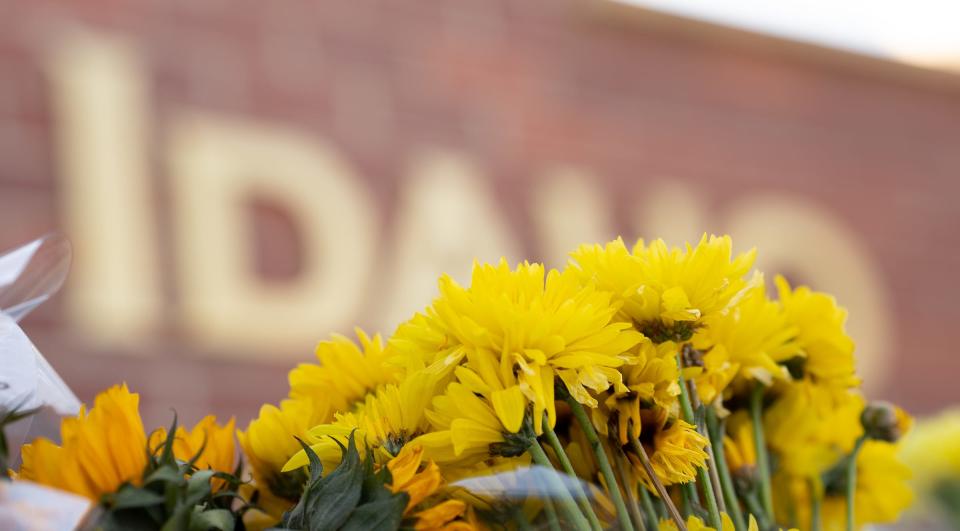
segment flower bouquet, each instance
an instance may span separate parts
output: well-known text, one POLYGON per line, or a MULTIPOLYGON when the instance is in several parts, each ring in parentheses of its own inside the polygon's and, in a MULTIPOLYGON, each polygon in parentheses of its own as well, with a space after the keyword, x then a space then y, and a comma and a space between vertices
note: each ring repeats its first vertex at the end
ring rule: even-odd
POLYGON ((22 464, 13 482, 31 481, 86 496, 98 509, 84 525, 98 529, 469 529, 684 530, 857 529, 867 523, 892 522, 910 504, 909 469, 897 459, 897 444, 911 420, 894 405, 867 402, 858 390, 853 343, 844 330, 846 313, 831 296, 751 271, 755 253, 733 254, 730 237, 704 236, 697 244, 673 249, 660 240, 628 247, 622 240, 576 248, 564 270, 546 270, 541 264, 475 264, 469 286, 441 276, 438 296, 425 310, 399 325, 389 340, 356 330, 357 341, 337 334, 317 346, 317 363, 303 363, 289 372, 290 395, 278 405, 267 404, 234 440, 234 424, 207 417, 188 431, 174 420, 168 429, 145 430, 138 412, 138 397, 121 384, 98 395, 92 408, 62 421, 60 444, 41 438, 21 448, 22 464))

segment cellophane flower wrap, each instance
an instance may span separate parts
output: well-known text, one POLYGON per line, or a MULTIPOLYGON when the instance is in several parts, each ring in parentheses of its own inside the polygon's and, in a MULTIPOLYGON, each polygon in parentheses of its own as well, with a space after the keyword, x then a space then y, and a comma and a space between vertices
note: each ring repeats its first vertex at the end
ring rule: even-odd
POLYGON ((336 334, 318 345, 315 359, 289 372, 290 395, 280 403, 263 405, 258 416, 234 435, 233 422, 208 417, 189 429, 146 430, 139 416, 137 395, 121 385, 107 390, 77 417, 64 419, 59 444, 41 438, 23 447, 18 480, 30 480, 87 496, 102 508, 92 528, 155 527, 194 529, 475 529, 678 530, 858 529, 866 524, 894 522, 911 503, 910 470, 898 457, 898 441, 910 428, 911 418, 894 405, 866 400, 860 390, 853 342, 845 330, 846 312, 830 295, 752 270, 755 252, 735 254, 730 237, 705 236, 697 243, 673 248, 662 240, 584 245, 572 251, 564 269, 548 269, 538 263, 475 263, 469 284, 442 275, 435 300, 386 337, 356 329, 354 338, 336 334))

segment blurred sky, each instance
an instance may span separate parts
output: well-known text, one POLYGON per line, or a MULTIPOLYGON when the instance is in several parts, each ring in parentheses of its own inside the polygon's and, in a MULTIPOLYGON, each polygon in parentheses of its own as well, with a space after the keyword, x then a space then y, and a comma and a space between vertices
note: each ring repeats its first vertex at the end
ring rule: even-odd
POLYGON ((956 29, 960 17, 960 3, 949 0, 845 0, 841 1, 815 0, 769 2, 762 0, 619 0, 627 3, 740 28, 875 56, 946 68, 960 68, 960 32, 956 29))

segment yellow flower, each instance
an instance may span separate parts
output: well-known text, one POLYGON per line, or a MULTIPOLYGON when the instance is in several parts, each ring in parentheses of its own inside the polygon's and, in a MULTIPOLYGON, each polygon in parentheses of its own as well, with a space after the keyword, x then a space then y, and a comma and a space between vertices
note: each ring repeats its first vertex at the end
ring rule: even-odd
MULTIPOLYGON (((867 441, 859 453, 857 460, 856 490, 854 496, 855 525, 858 529, 867 524, 882 524, 895 522, 903 511, 912 504, 913 494, 908 484, 911 474, 910 469, 897 458, 897 445, 878 441, 867 441)), ((846 498, 843 492, 833 492, 827 485, 827 494, 822 504, 823 526, 824 531, 840 531, 845 529, 846 498)))
MULTIPOLYGON (((176 459, 183 461, 192 460, 202 449, 202 453, 195 462, 195 466, 201 470, 208 469, 232 474, 235 470, 236 460, 236 447, 234 438, 235 420, 232 418, 222 427, 217 424, 215 416, 208 415, 195 425, 195 427, 188 433, 183 426, 178 426, 173 445, 173 452, 176 459)), ((149 436, 149 447, 154 451, 161 447, 167 437, 167 432, 165 428, 158 428, 149 436)))
POLYGON ((500 389, 491 388, 476 372, 462 366, 455 371, 458 381, 449 384, 444 394, 433 398, 432 406, 426 413, 434 431, 420 437, 417 442, 424 446, 428 455, 442 464, 455 464, 460 467, 468 466, 489 458, 499 456, 513 457, 525 453, 531 434, 521 433, 527 411, 525 398, 518 385, 500 389))
POLYGON ((704 236, 695 247, 688 244, 685 249, 669 248, 663 240, 654 240, 648 247, 641 239, 630 252, 620 238, 605 245, 584 245, 572 253, 571 267, 576 270, 584 281, 595 283, 600 289, 612 292, 616 300, 623 303, 619 319, 635 323, 645 335, 658 342, 679 337, 685 340, 701 320, 724 310, 746 285, 743 277, 752 265, 755 255, 753 251, 733 257, 730 237, 704 236))
POLYGON ((852 448, 854 442, 863 432, 859 417, 864 405, 863 397, 849 392, 842 395, 806 380, 786 385, 781 395, 764 412, 763 424, 767 445, 781 456, 780 466, 797 475, 813 476, 821 472, 839 457, 837 453, 852 448))
POLYGON ((61 446, 41 437, 22 447, 23 462, 19 477, 98 500, 103 494, 115 492, 124 483, 139 483, 147 462, 147 441, 138 408, 139 396, 130 392, 125 384, 112 387, 96 396, 93 407, 88 412, 83 407, 77 417, 63 419, 61 426, 61 446))
MULTIPOLYGON (((798 428, 792 440, 788 436, 769 445, 777 454, 778 472, 774 477, 775 493, 791 498, 801 527, 808 527, 810 516, 810 497, 815 493, 823 493, 822 512, 824 530, 840 530, 845 528, 845 473, 838 471, 864 431, 859 421, 866 405, 860 395, 848 394, 839 407, 822 416, 815 413, 802 401, 795 406, 797 410, 786 409, 776 414, 783 415, 782 422, 795 424, 798 428), (823 485, 823 478, 830 479, 829 483, 823 485)), ((857 475, 855 495, 855 512, 858 527, 868 523, 892 523, 912 501, 912 494, 907 482, 910 476, 910 469, 897 459, 897 444, 867 439, 857 457, 857 475)), ((781 520, 788 516, 784 511, 787 504, 785 500, 774 500, 781 520)), ((907 422, 904 415, 897 419, 906 426, 907 422)), ((790 429, 785 428, 775 434, 789 433, 790 429)), ((808 383, 811 388, 822 389, 808 383)))
POLYGON ((287 399, 281 402, 280 407, 268 404, 261 407, 258 417, 249 423, 246 431, 237 433, 240 444, 260 493, 258 505, 276 520, 299 499, 306 476, 302 474, 289 474, 281 473, 284 464, 302 448, 295 437, 305 438, 310 427, 316 424, 315 411, 311 401, 287 399))
MULTIPOLYGON (((687 519, 685 523, 688 531, 718 531, 714 528, 707 525, 703 520, 696 516, 691 515, 687 519)), ((721 513, 721 528, 719 531, 734 531, 734 526, 732 521, 726 513, 721 513)), ((660 520, 659 531, 677 531, 677 524, 671 519, 660 520)), ((751 523, 748 531, 757 531, 757 526, 755 521, 751 515, 751 523)))
MULTIPOLYGON (((645 423, 644 427, 651 426, 640 434, 640 439, 648 455, 653 469, 662 484, 669 485, 694 481, 696 477, 697 469, 705 467, 707 458, 705 448, 708 443, 707 438, 697 432, 696 427, 680 419, 669 419, 663 411, 658 413, 660 419, 655 423, 645 423)), ((637 470, 639 479, 653 492, 656 490, 640 464, 638 456, 628 452, 628 456, 637 470)))
MULTIPOLYGON (((369 450, 373 450, 378 462, 391 458, 399 453, 405 444, 430 430, 430 425, 425 414, 428 405, 447 378, 450 369, 441 362, 410 374, 398 383, 390 383, 367 395, 364 401, 356 406, 353 412, 338 413, 333 422, 316 425, 308 431, 306 440, 321 460, 326 470, 331 470, 341 461, 341 444, 345 444, 352 433, 355 437, 362 456, 369 450)), ((283 471, 295 470, 307 465, 309 460, 302 449, 293 455, 283 467, 283 471)))
MULTIPOLYGON (((729 362, 731 368, 743 378, 759 380, 769 385, 773 378, 788 378, 785 369, 779 365, 797 355, 799 348, 793 340, 799 330, 787 322, 786 314, 780 304, 767 298, 762 275, 758 274, 735 305, 728 312, 716 314, 704 320, 704 326, 693 336, 693 346, 702 351, 709 351, 708 356, 718 356, 729 362)), ((708 378, 714 371, 707 367, 702 378, 708 378)), ((713 397, 701 397, 708 403, 713 397)), ((698 377, 698 389, 702 386, 698 377)))
POLYGON ((799 369, 803 378, 823 387, 833 396, 842 399, 849 389, 857 387, 860 381, 855 372, 854 343, 845 330, 846 310, 838 306, 834 298, 824 293, 816 292, 804 286, 792 290, 784 277, 776 276, 775 282, 778 289, 780 302, 784 308, 787 322, 798 330, 795 341, 799 347, 799 355, 803 356, 803 364, 799 369))
MULTIPOLYGON (((539 419, 546 410, 552 426, 556 417, 553 396, 554 379, 559 376, 575 399, 594 408, 598 404, 586 389, 601 392, 612 386, 622 386, 617 368, 624 364, 629 350, 643 338, 626 323, 611 322, 618 308, 610 303, 610 295, 591 286, 582 286, 574 272, 544 271, 543 265, 524 263, 512 271, 504 260, 497 265, 475 265, 470 287, 464 288, 445 275, 440 281, 440 295, 427 310, 399 327, 390 345, 409 363, 424 365, 443 360, 453 363, 464 361, 486 384, 499 390, 519 386, 524 403, 533 403, 532 418, 539 419)), ((503 424, 509 426, 515 419, 502 418, 503 424)), ((535 431, 541 432, 541 422, 534 422, 535 431)))
POLYGON ((661 408, 674 416, 679 409, 680 386, 678 382, 679 372, 676 355, 678 346, 671 340, 657 345, 645 339, 630 364, 621 368, 625 392, 607 391, 601 407, 591 410, 591 415, 598 430, 602 435, 607 435, 607 419, 615 411, 620 444, 627 444, 630 436, 630 426, 642 426, 641 409, 661 408))
POLYGON ((388 356, 384 351, 383 342, 379 334, 371 338, 360 327, 354 330, 360 341, 360 348, 348 338, 335 333, 331 340, 322 342, 317 346, 316 354, 320 364, 301 364, 289 373, 290 397, 312 400, 316 409, 316 417, 323 422, 332 420, 335 413, 347 411, 356 401, 363 399, 366 394, 381 385, 396 381, 400 369, 388 363, 388 356))
POLYGON ((416 518, 415 530, 435 530, 472 529, 466 522, 455 522, 466 510, 466 504, 460 500, 450 499, 436 503, 432 506, 416 510, 425 500, 437 494, 443 482, 438 466, 432 460, 420 471, 423 455, 423 448, 412 444, 404 447, 397 456, 388 462, 387 466, 391 473, 392 481, 387 487, 394 493, 407 492, 409 499, 404 515, 416 518))
MULTIPOLYGON (((943 482, 960 480, 960 408, 954 408, 922 421, 903 439, 900 455, 913 471, 912 484, 918 495, 918 500, 933 500, 933 490, 943 482)), ((921 512, 929 507, 917 507, 921 512)))
POLYGON ((727 435, 724 436, 723 449, 728 467, 733 474, 752 474, 756 464, 756 450, 753 438, 753 432, 751 422, 745 411, 740 411, 732 415, 727 422, 727 435))
MULTIPOLYGON (((713 528, 706 525, 700 518, 690 515, 686 522, 687 531, 718 531, 713 528)), ((721 512, 721 527, 719 531, 733 531, 735 528, 732 520, 727 513, 721 512)), ((659 531, 677 531, 676 523, 672 520, 661 520, 659 527, 659 531)), ((747 531, 759 531, 759 526, 754 516, 751 514, 749 518, 747 531)), ((794 528, 790 531, 796 531, 794 528)))

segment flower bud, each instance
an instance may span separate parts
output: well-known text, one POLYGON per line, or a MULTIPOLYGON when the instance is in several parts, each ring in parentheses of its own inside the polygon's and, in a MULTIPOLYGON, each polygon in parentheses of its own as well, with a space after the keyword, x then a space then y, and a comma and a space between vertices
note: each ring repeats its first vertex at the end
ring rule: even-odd
POLYGON ((861 415, 861 423, 868 438, 888 442, 896 442, 908 431, 913 420, 900 408, 887 402, 872 402, 865 407, 861 415))

